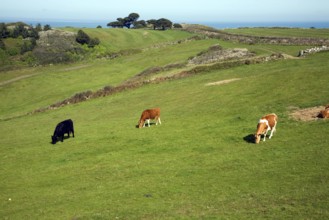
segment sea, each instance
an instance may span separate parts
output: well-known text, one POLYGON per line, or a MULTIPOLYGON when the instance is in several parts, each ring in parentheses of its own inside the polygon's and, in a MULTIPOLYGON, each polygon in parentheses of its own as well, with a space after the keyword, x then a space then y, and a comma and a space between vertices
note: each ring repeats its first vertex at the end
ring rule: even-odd
MULTIPOLYGON (((260 27, 275 27, 298 28, 329 28, 329 21, 316 21, 312 22, 308 21, 302 22, 281 22, 283 21, 277 22, 243 22, 245 21, 239 22, 200 22, 196 21, 194 22, 173 22, 176 23, 199 24, 211 27, 218 29, 227 29, 249 27, 247 28, 260 27)), ((0 22, 5 22, 5 23, 21 21, 34 26, 39 23, 42 25, 46 25, 47 24, 54 28, 65 27, 88 28, 95 28, 100 25, 102 28, 108 28, 107 25, 110 21, 57 21, 51 20, 53 21, 42 20, 38 21, 34 20, 28 20, 20 19, 22 20, 4 19, 0 18, 0 22)))

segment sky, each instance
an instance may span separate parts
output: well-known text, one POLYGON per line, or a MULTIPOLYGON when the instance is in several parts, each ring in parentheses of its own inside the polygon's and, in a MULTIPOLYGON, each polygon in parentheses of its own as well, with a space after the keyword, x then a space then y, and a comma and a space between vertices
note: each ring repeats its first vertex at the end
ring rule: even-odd
POLYGON ((0 5, 0 19, 15 19, 20 20, 24 19, 35 20, 76 21, 100 21, 104 20, 109 22, 114 21, 120 17, 125 17, 134 12, 140 15, 139 20, 144 20, 166 18, 174 22, 249 22, 298 21, 329 21, 329 0, 196 0, 164 0, 160 1, 152 0, 119 0, 115 1, 107 0, 4 0, 0 5))

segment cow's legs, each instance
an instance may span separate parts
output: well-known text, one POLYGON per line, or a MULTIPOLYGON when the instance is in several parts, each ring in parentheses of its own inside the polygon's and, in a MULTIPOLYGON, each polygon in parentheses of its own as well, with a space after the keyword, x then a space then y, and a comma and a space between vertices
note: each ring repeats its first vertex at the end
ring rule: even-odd
POLYGON ((159 116, 156 120, 156 125, 158 125, 158 123, 161 124, 161 121, 159 116))
POLYGON ((263 141, 267 140, 266 139, 267 134, 270 129, 269 127, 268 127, 264 135, 263 141))
POLYGON ((149 124, 146 126, 150 127, 150 119, 148 119, 144 121, 144 123, 143 127, 145 127, 146 123, 149 124))
POLYGON ((271 131, 269 138, 270 140, 271 138, 273 135, 273 134, 276 130, 276 124, 275 124, 271 131))

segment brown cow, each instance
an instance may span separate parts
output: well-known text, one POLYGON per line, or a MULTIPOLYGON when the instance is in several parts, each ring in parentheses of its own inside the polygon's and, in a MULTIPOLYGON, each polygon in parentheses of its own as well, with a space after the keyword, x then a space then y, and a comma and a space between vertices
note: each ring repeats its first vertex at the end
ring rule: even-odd
POLYGON ((139 121, 138 123, 138 127, 141 128, 141 127, 145 127, 145 120, 148 124, 148 127, 150 127, 150 120, 156 120, 156 126, 158 123, 161 124, 160 115, 160 108, 155 108, 153 109, 148 109, 143 111, 139 121))
POLYGON ((276 126, 277 124, 278 118, 276 114, 272 113, 264 116, 260 119, 257 126, 257 130, 254 136, 255 138, 255 142, 257 145, 260 141, 261 137, 261 135, 264 135, 263 141, 265 141, 267 133, 271 130, 271 132, 269 138, 270 140, 273 135, 273 134, 276 130, 276 126))

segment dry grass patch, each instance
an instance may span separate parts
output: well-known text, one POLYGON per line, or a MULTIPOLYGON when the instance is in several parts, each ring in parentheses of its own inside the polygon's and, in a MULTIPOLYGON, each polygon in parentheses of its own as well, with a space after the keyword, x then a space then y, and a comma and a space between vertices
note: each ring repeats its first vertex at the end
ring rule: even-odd
POLYGON ((303 109, 295 108, 291 108, 293 109, 290 115, 293 119, 301 121, 311 121, 318 120, 319 118, 318 116, 321 110, 322 110, 326 107, 324 106, 315 106, 317 107, 312 107, 303 109))
POLYGON ((208 83, 204 85, 209 86, 219 85, 226 84, 239 80, 241 80, 241 78, 233 78, 231 79, 224 80, 208 83))

